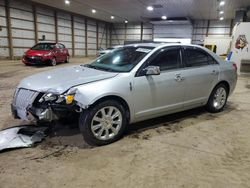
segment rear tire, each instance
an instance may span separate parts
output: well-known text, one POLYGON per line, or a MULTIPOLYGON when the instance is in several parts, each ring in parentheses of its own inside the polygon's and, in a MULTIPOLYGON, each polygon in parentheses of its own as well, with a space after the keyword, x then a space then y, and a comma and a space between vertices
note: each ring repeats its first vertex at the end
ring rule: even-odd
POLYGON ((100 146, 109 144, 114 142, 121 138, 128 122, 126 117, 126 113, 125 109, 121 104, 114 100, 106 100, 108 101, 101 102, 92 107, 91 107, 80 114, 79 123, 79 127, 84 139, 87 144, 95 146, 100 146))
POLYGON ((224 108, 227 102, 228 94, 228 90, 224 83, 220 83, 222 84, 217 85, 213 90, 210 96, 206 106, 207 111, 211 112, 212 113, 217 113, 223 111, 224 108))

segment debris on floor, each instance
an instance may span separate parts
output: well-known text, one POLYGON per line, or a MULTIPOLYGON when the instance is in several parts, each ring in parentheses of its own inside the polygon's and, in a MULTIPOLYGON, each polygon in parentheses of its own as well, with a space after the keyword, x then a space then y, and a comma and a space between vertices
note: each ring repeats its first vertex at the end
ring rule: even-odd
POLYGON ((40 127, 28 125, 24 126, 13 127, 0 131, 0 151, 16 148, 31 147, 36 143, 41 142, 47 135, 47 133, 48 127, 40 127))

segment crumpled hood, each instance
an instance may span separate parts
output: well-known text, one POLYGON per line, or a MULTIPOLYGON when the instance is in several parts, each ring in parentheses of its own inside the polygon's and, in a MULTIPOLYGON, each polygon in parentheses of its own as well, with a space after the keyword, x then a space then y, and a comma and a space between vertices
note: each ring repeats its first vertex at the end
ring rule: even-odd
POLYGON ((43 92, 50 92, 60 94, 64 93, 66 91, 72 87, 96 81, 110 78, 114 77, 119 73, 107 72, 85 67, 80 65, 78 66, 72 66, 64 68, 59 68, 55 70, 48 71, 32 75, 22 80, 18 86, 18 88, 24 88, 36 91, 43 92))

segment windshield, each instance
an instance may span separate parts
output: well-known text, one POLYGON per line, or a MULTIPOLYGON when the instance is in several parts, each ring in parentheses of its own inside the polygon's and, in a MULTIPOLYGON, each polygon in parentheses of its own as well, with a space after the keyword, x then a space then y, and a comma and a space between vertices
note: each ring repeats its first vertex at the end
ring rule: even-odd
POLYGON ((31 48, 33 50, 52 50, 55 46, 55 44, 51 43, 40 43, 31 48))
POLYGON ((122 47, 118 49, 116 49, 107 54, 101 56, 90 64, 86 65, 87 66, 91 68, 94 68, 102 70, 117 72, 127 72, 131 71, 145 56, 155 47, 145 47, 139 46, 141 47, 128 46, 130 47, 122 47))

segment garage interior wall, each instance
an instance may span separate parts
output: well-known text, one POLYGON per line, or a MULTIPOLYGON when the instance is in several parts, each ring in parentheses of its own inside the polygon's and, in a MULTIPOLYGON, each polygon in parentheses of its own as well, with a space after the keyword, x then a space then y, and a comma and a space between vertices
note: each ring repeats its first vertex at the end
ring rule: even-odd
POLYGON ((113 24, 111 35, 112 39, 111 44, 114 45, 120 45, 124 44, 124 41, 137 40, 153 40, 153 38, 176 38, 180 37, 185 38, 191 38, 193 44, 203 45, 204 43, 205 37, 217 38, 224 37, 231 37, 234 24, 235 24, 233 20, 225 20, 221 21, 213 20, 193 20, 191 25, 157 25, 147 24, 143 23, 143 30, 140 23, 124 24, 113 24))
POLYGON ((118 24, 113 24, 111 32, 111 44, 114 45, 123 45, 125 41, 133 41, 152 40, 153 38, 153 25, 149 23, 132 23, 124 24, 116 23, 118 24))
POLYGON ((232 32, 235 22, 234 24, 234 20, 195 20, 193 23, 193 32, 192 43, 195 44, 203 44, 205 39, 205 37, 215 38, 230 37, 232 36, 232 32))
POLYGON ((71 55, 74 56, 79 56, 96 55, 98 48, 110 46, 109 31, 110 23, 108 23, 78 15, 74 15, 69 13, 44 6, 33 4, 20 0, 0 0, 0 58, 20 58, 26 50, 45 37, 45 41, 52 42, 57 41, 64 44, 68 48, 71 55))

